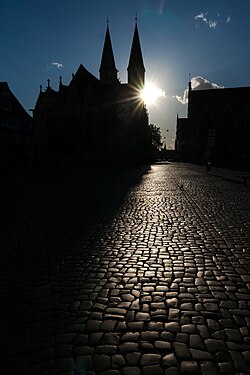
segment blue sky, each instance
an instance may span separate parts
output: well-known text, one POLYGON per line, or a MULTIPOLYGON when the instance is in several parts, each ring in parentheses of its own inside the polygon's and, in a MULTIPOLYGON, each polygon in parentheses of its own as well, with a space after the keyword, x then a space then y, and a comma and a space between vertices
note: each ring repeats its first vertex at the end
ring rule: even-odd
POLYGON ((53 88, 57 89, 60 74, 63 78, 63 83, 68 84, 72 75, 81 63, 93 74, 99 78, 99 68, 105 33, 107 16, 109 17, 109 24, 116 64, 121 82, 127 82, 127 68, 135 22, 135 16, 137 12, 139 33, 146 71, 146 82, 153 82, 166 92, 166 97, 159 98, 157 102, 149 107, 150 121, 162 129, 162 136, 167 138, 167 145, 172 144, 175 136, 176 114, 186 116, 186 105, 177 100, 176 96, 182 96, 186 88, 189 77, 202 77, 215 84, 226 87, 250 86, 250 50, 249 46, 250 24, 249 20, 250 8, 250 0, 64 0, 1 0, 0 45, 1 50, 0 67, 0 81, 7 81, 11 89, 26 110, 34 108, 41 83, 45 88, 49 77, 53 88))

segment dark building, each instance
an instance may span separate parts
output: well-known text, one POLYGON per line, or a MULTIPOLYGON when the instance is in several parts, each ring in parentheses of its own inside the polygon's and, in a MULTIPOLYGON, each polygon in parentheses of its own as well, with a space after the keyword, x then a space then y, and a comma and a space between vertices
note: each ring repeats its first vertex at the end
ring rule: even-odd
POLYGON ((189 158, 189 152, 190 154, 188 141, 189 137, 189 125, 188 118, 179 118, 177 114, 176 138, 175 143, 175 148, 177 155, 177 159, 180 161, 187 161, 189 158))
POLYGON ((107 27, 99 72, 101 77, 98 79, 81 64, 68 86, 64 85, 60 76, 59 87, 58 91, 51 88, 49 80, 46 92, 41 90, 33 114, 35 122, 34 143, 34 151, 36 160, 41 162, 71 158, 78 158, 78 160, 111 162, 144 161, 148 159, 150 154, 151 140, 149 128, 147 111, 140 97, 140 89, 143 88, 145 71, 137 26, 136 23, 128 68, 128 84, 121 84, 118 78, 108 24, 107 27))
POLYGON ((250 87, 234 88, 226 88, 203 90, 191 90, 191 85, 189 85, 188 114, 188 118, 177 118, 176 148, 179 160, 193 163, 204 164, 210 161, 215 165, 223 167, 234 168, 250 169, 250 87))
POLYGON ((19 166, 26 165, 30 161, 32 149, 32 135, 33 119, 25 110, 11 91, 7 83, 8 82, 0 82, 0 167, 19 166))

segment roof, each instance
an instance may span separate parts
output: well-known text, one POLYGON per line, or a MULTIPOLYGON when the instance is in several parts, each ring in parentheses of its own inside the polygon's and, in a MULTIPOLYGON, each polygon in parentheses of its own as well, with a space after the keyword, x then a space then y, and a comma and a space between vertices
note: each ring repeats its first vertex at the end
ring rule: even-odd
POLYGON ((85 97, 87 92, 91 91, 94 92, 96 98, 97 98, 104 93, 105 87, 99 79, 98 79, 91 73, 81 64, 80 65, 77 71, 73 77, 68 87, 70 89, 74 87, 82 97, 85 97))
POLYGON ((25 109, 19 101, 15 96, 12 91, 11 91, 7 82, 0 82, 0 94, 2 93, 4 89, 8 92, 10 97, 12 101, 13 106, 12 107, 12 111, 16 113, 19 116, 29 121, 33 121, 33 119, 25 109))
POLYGON ((140 66, 141 68, 142 66, 145 72, 145 70, 142 53, 139 36, 137 24, 136 24, 133 38, 130 56, 129 60, 128 69, 140 66))
POLYGON ((248 87, 242 87, 224 88, 225 87, 210 89, 200 89, 202 90, 196 89, 192 89, 191 92, 192 95, 228 95, 232 94, 233 95, 241 93, 249 93, 250 91, 250 87, 246 86, 248 87))
POLYGON ((107 27, 104 45, 101 61, 100 67, 99 71, 106 70, 106 69, 110 70, 114 70, 117 71, 115 64, 115 61, 112 47, 110 35, 109 30, 108 24, 107 27))
POLYGON ((192 104, 192 109, 195 106, 201 106, 214 107, 225 107, 225 105, 230 106, 234 106, 234 108, 239 107, 243 107, 250 104, 250 87, 237 87, 233 88, 224 88, 201 90, 192 90, 190 94, 190 101, 192 104))

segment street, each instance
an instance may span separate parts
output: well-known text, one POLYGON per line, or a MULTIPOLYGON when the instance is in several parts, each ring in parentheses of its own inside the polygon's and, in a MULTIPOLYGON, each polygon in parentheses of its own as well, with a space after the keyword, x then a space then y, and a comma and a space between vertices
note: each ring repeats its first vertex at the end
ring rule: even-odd
POLYGON ((100 375, 250 374, 250 188, 205 172, 204 167, 178 163, 161 163, 124 172, 117 168, 116 172, 102 170, 97 176, 92 170, 81 174, 61 175, 37 174, 25 176, 3 176, 1 185, 0 268, 1 285, 0 358, 3 374, 100 375))

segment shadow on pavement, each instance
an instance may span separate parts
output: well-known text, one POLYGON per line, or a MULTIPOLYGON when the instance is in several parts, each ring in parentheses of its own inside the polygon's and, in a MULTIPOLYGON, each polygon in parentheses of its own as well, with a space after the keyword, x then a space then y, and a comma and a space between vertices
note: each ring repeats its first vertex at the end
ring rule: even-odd
MULTIPOLYGON (((150 166, 141 166, 109 168, 99 166, 94 169, 90 167, 83 170, 64 170, 34 169, 29 172, 2 176, 0 190, 1 194, 0 245, 0 273, 1 277, 0 300, 1 312, 0 316, 2 337, 0 348, 0 357, 9 373, 37 373, 38 369, 30 372, 30 366, 36 365, 39 367, 40 356, 45 335, 49 335, 48 340, 54 340, 54 328, 49 324, 54 320, 61 293, 66 292, 72 283, 72 275, 77 276, 72 270, 72 264, 85 261, 85 253, 94 256, 94 250, 92 245, 99 234, 96 224, 99 220, 106 225, 107 219, 111 219, 124 200, 129 190, 140 182, 144 174, 149 171, 150 166)), ((72 292, 76 291, 74 284, 72 292)))
POLYGON ((5 224, 9 222, 15 223, 20 223, 49 220, 59 218, 60 219, 79 216, 84 217, 88 220, 106 211, 113 210, 120 205, 130 188, 139 183, 143 175, 149 171, 150 167, 146 165, 114 167, 102 167, 101 164, 95 167, 87 166, 82 169, 59 169, 35 168, 25 173, 13 175, 6 175, 1 177, 1 196, 4 197, 1 206, 1 222, 5 224))

